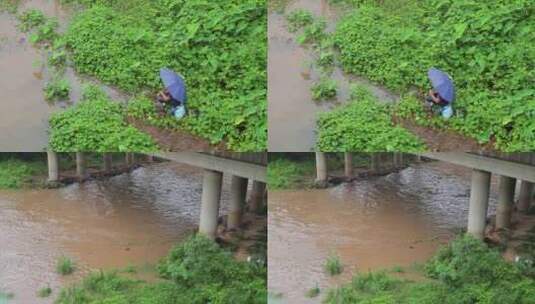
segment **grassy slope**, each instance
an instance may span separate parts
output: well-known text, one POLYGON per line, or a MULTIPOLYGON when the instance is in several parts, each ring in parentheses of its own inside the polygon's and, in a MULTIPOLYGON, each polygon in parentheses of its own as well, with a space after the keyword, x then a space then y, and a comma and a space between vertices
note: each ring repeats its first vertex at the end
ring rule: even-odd
POLYGON ((520 0, 510 1, 470 1, 406 0, 400 5, 395 1, 384 1, 382 5, 368 1, 346 17, 338 24, 335 36, 336 46, 340 49, 342 65, 346 71, 364 76, 393 89, 404 91, 414 85, 425 91, 429 85, 426 76, 427 69, 433 66, 446 70, 455 81, 457 89, 457 99, 455 103, 456 116, 448 122, 448 126, 483 143, 494 140, 498 148, 505 151, 526 151, 535 149, 535 91, 532 86, 534 77, 535 47, 531 42, 535 37, 535 32, 531 30, 535 25, 535 4, 531 1, 520 0))
POLYGON ((266 38, 258 39, 266 36, 266 14, 265 1, 259 0, 217 2, 169 0, 147 1, 137 0, 131 2, 109 5, 115 1, 86 1, 99 3, 84 11, 74 19, 66 34, 67 45, 72 51, 75 67, 80 72, 92 75, 106 82, 132 92, 147 90, 153 92, 162 87, 158 77, 158 69, 166 66, 184 74, 188 86, 190 115, 187 119, 172 126, 185 128, 214 142, 226 141, 232 150, 265 150, 267 137, 266 118, 266 38))

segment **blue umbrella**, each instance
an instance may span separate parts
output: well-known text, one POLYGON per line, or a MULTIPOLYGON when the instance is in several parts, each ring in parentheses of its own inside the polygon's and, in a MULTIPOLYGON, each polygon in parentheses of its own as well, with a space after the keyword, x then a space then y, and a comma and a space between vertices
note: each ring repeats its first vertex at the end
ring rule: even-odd
POLYGON ((435 68, 431 68, 428 72, 428 77, 432 84, 434 90, 439 94, 441 98, 445 100, 449 103, 453 102, 455 98, 455 91, 453 82, 449 76, 449 75, 442 71, 435 68))
POLYGON ((163 67, 160 71, 160 76, 166 88, 170 94, 174 99, 179 101, 185 104, 187 100, 186 88, 184 80, 181 76, 171 70, 163 67))

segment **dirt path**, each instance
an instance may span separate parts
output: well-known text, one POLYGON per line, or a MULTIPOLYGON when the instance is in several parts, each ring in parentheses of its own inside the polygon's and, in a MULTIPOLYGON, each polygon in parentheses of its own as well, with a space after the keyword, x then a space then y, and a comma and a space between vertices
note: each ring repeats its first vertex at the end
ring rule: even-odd
POLYGON ((150 135, 156 142, 162 150, 169 151, 195 151, 199 152, 206 151, 226 151, 225 143, 223 142, 216 145, 211 144, 208 140, 204 139, 181 130, 162 129, 154 126, 148 125, 141 121, 130 119, 130 123, 140 130, 150 135))
POLYGON ((413 122, 408 120, 400 121, 400 125, 407 129, 412 133, 424 141, 429 151, 439 152, 440 151, 458 151, 483 152, 494 151, 494 150, 491 144, 482 145, 473 139, 471 139, 449 130, 441 130, 419 126, 413 122))

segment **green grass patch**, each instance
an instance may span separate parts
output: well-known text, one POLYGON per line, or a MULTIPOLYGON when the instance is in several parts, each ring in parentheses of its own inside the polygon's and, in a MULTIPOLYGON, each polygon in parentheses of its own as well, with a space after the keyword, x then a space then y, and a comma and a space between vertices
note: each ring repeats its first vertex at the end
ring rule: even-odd
POLYGON ((22 32, 30 33, 29 40, 30 42, 36 45, 42 43, 51 44, 55 39, 59 37, 57 30, 59 26, 58 18, 51 17, 47 17, 42 11, 35 9, 28 9, 17 16, 19 22, 18 27, 22 32))
POLYGON ((414 282, 395 278, 388 275, 384 272, 373 272, 356 275, 350 284, 330 290, 324 303, 393 303, 400 304, 419 303, 423 304, 440 303, 452 304, 457 303, 482 303, 486 304, 511 303, 534 303, 535 289, 535 281, 521 272, 517 265, 506 262, 497 250, 490 248, 485 244, 469 236, 463 236, 454 240, 447 246, 441 249, 425 266, 425 273, 429 279, 419 282, 414 282))
POLYGON ((330 275, 333 276, 341 274, 343 270, 343 266, 339 257, 340 256, 334 255, 336 254, 331 254, 326 260, 324 267, 325 271, 330 275))
POLYGON ((90 85, 84 92, 82 101, 62 112, 55 112, 50 119, 50 145, 55 151, 62 152, 90 151, 99 152, 156 151, 157 147, 152 138, 147 134, 143 133, 127 123, 126 118, 126 110, 123 105, 112 101, 101 91, 90 85))
POLYGON ((225 141, 231 149, 239 151, 252 151, 265 150, 267 145, 267 75, 266 71, 267 45, 267 9, 265 0, 204 1, 162 0, 151 1, 137 0, 128 2, 108 1, 84 1, 88 8, 75 16, 65 35, 67 46, 71 51, 75 69, 79 72, 93 76, 104 82, 118 87, 128 92, 139 93, 146 91, 153 93, 163 87, 159 77, 159 68, 168 67, 184 75, 188 90, 188 104, 190 115, 179 122, 175 121, 174 126, 186 129, 215 143, 225 141))
POLYGON ((7 12, 12 14, 16 14, 20 5, 21 1, 22 0, 1 0, 0 3, 0 12, 7 12))
POLYGON ((68 257, 64 256, 62 256, 57 260, 56 265, 56 272, 59 274, 64 275, 68 275, 72 274, 75 270, 75 264, 73 260, 68 257))
POLYGON ((310 298, 314 298, 318 296, 319 296, 320 292, 321 292, 320 288, 316 285, 316 286, 308 290, 305 294, 306 297, 310 298))
POLYGON ((0 159, 0 189, 16 189, 24 187, 28 183, 34 175, 45 174, 47 169, 45 160, 38 160, 26 161, 18 159, 12 158, 6 159, 0 159))
POLYGON ((61 78, 60 79, 56 78, 47 83, 44 89, 45 99, 50 102, 65 100, 69 98, 70 89, 71 89, 69 81, 67 79, 61 78))
POLYGON ((44 24, 47 18, 42 11, 35 9, 30 9, 23 12, 17 16, 19 22, 18 26, 19 30, 24 32, 28 32, 33 29, 44 24))
POLYGON ((43 288, 42 288, 37 292, 37 296, 43 298, 49 297, 52 293, 52 289, 48 286, 43 288))
MULTIPOLYGON (((405 92, 415 85, 424 93, 430 86, 426 71, 433 66, 450 73, 456 85, 457 97, 454 103, 455 116, 447 122, 447 126, 482 143, 494 141, 498 149, 505 151, 531 151, 535 149, 535 90, 532 85, 535 74, 535 45, 529 42, 535 38, 535 18, 533 2, 524 0, 504 1, 408 0, 402 1, 365 1, 336 25, 335 43, 340 53, 340 61, 345 71, 362 76, 395 90, 405 92)), ((426 126, 427 122, 423 120, 416 120, 426 126)))
POLYGON ((337 94, 337 84, 335 80, 327 78, 321 78, 317 83, 313 85, 311 89, 312 95, 312 99, 315 101, 331 100, 335 98, 337 94))
POLYGON ((371 93, 361 87, 353 96, 354 100, 330 112, 323 113, 319 115, 317 148, 321 151, 341 152, 346 151, 377 152, 393 151, 400 152, 408 152, 421 151, 425 149, 424 143, 417 137, 405 129, 393 123, 391 117, 391 110, 388 105, 379 103, 371 93))
POLYGON ((61 304, 74 304, 127 303, 131 304, 160 303, 190 303, 194 304, 217 303, 247 303, 258 304, 267 302, 267 271, 265 267, 258 267, 253 264, 236 261, 229 252, 222 249, 213 242, 200 236, 191 238, 174 248, 158 267, 159 272, 163 279, 156 283, 148 283, 123 277, 114 272, 100 272, 94 273, 87 277, 80 283, 62 290, 56 303, 61 304))
POLYGON ((310 25, 314 22, 314 16, 308 11, 300 9, 298 9, 293 11, 286 15, 286 19, 288 23, 288 27, 290 32, 295 32, 304 27, 310 25))

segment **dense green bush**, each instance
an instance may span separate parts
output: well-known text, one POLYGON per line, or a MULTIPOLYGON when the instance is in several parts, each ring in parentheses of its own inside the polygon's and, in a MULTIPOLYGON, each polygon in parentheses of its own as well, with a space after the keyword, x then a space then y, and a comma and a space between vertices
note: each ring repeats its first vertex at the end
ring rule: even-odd
MULTIPOLYGON (((82 73, 93 75, 102 80, 128 91, 137 92, 148 89, 153 92, 161 88, 158 71, 163 67, 170 67, 185 76, 188 89, 190 114, 196 112, 177 124, 216 143, 225 140, 233 150, 256 150, 265 149, 267 144, 266 105, 266 56, 267 52, 266 29, 266 6, 264 0, 230 1, 137 0, 132 2, 101 1, 75 17, 66 34, 67 45, 71 49, 75 68, 82 73)), ((85 1, 88 5, 94 1, 85 1)))
POLYGON ((325 303, 369 303, 424 304, 443 303, 448 304, 467 303, 490 304, 512 303, 525 304, 535 303, 535 281, 521 273, 516 265, 504 261, 499 252, 490 248, 480 241, 468 236, 462 236, 455 240, 449 245, 441 249, 429 262, 425 268, 430 280, 415 282, 394 278, 383 272, 356 275, 352 283, 337 289, 330 290, 325 303))
POLYGON ((262 267, 258 268, 252 264, 235 261, 231 254, 218 247, 214 242, 201 237, 193 237, 172 250, 168 257, 158 267, 162 276, 168 280, 150 284, 122 277, 115 273, 96 272, 84 279, 82 283, 62 290, 57 302, 59 304, 152 304, 194 304, 217 303, 223 304, 258 303, 267 303, 266 269, 262 267))
POLYGON ((451 127, 484 143, 493 139, 499 149, 507 151, 530 151, 535 149, 535 90, 532 85, 535 78, 535 45, 531 42, 535 37, 535 3, 529 0, 497 1, 409 0, 393 9, 390 0, 383 3, 369 1, 347 16, 338 24, 335 35, 335 42, 340 51, 341 63, 346 71, 365 76, 390 88, 403 91, 414 85, 425 91, 429 87, 426 72, 432 65, 448 72, 456 82, 457 96, 454 106, 457 115, 448 123, 451 127))
POLYGON ((52 101, 66 100, 69 98, 70 88, 70 82, 66 79, 53 79, 49 82, 48 82, 44 88, 44 94, 47 101, 52 101))
POLYGON ((390 108, 384 104, 379 103, 370 93, 361 88, 356 95, 355 100, 332 111, 320 114, 318 122, 318 134, 317 147, 322 151, 329 151, 333 152, 350 151, 374 152, 381 151, 420 151, 425 149, 424 144, 415 136, 405 129, 392 123, 390 108))
POLYGON ((336 81, 328 78, 322 78, 316 83, 312 86, 311 91, 313 100, 316 101, 330 100, 336 97, 337 93, 337 85, 336 81))
POLYGON ((59 152, 90 151, 98 152, 153 151, 157 150, 157 147, 150 136, 127 124, 125 111, 121 104, 111 101, 100 92, 93 87, 89 87, 84 93, 84 100, 72 107, 62 112, 58 112, 53 114, 50 119, 50 136, 49 143, 52 149, 59 152))
POLYGON ((297 9, 288 14, 287 13, 286 19, 288 23, 288 27, 291 32, 294 32, 301 28, 309 25, 313 23, 314 19, 313 15, 308 11, 300 9, 297 9))

